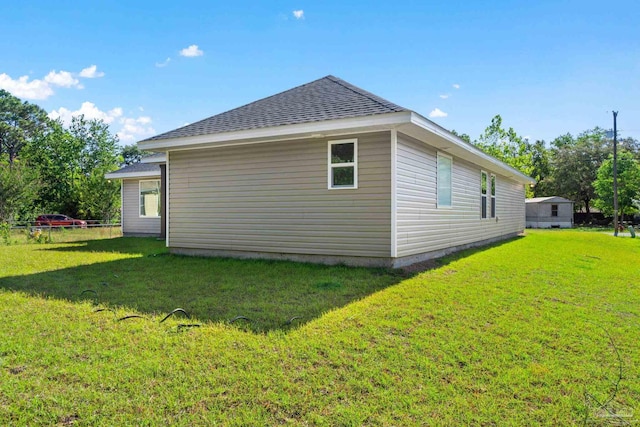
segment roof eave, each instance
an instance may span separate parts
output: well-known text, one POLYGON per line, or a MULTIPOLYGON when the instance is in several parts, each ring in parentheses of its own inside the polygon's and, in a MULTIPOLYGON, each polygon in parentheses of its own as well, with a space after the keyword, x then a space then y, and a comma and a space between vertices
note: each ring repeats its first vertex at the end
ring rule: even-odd
POLYGON ((151 171, 129 172, 123 172, 121 173, 117 172, 107 173, 105 176, 106 179, 132 179, 141 178, 158 177, 161 175, 159 170, 157 171, 151 171))
POLYGON ((410 122, 411 116, 411 111, 403 111, 401 112, 387 113, 351 118, 329 120, 238 131, 202 135, 187 137, 147 140, 138 142, 139 148, 145 150, 168 151, 177 149, 200 148, 266 142, 280 140, 326 137, 354 132, 373 131, 383 129, 389 129, 397 125, 410 122))
POLYGON ((442 150, 524 184, 535 184, 535 180, 501 161, 491 156, 442 127, 413 111, 403 111, 366 116, 288 125, 186 137, 144 140, 138 143, 141 150, 166 151, 251 144, 275 141, 309 138, 323 138, 354 133, 360 133, 381 130, 397 129, 442 150))
POLYGON ((429 120, 418 113, 412 112, 411 117, 411 125, 421 130, 424 130, 437 137, 439 143, 433 143, 435 147, 442 150, 491 170, 493 172, 499 173, 518 182, 531 185, 536 183, 535 179, 525 174, 479 149, 475 146, 465 141, 439 125, 429 120))

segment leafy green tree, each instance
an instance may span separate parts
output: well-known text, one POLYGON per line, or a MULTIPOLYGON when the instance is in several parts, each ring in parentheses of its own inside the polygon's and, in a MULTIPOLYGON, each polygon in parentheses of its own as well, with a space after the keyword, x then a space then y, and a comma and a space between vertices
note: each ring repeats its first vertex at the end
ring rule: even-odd
POLYGON ((74 137, 65 129, 60 121, 54 121, 51 126, 50 130, 39 137, 36 142, 25 147, 23 154, 33 168, 37 170, 42 184, 39 190, 37 201, 46 211, 64 213, 74 216, 78 214, 77 187, 81 176, 80 165, 80 154, 83 148, 82 141, 74 137))
POLYGON ((532 151, 531 146, 528 141, 517 134, 513 128, 505 129, 502 126, 502 119, 500 115, 496 115, 475 144, 485 152, 497 158, 527 175, 531 176, 533 170, 532 151))
POLYGON ((72 122, 68 130, 72 137, 76 139, 82 147, 80 153, 79 162, 80 170, 83 175, 88 176, 93 170, 98 169, 106 170, 108 172, 116 169, 119 164, 119 153, 118 138, 110 133, 108 125, 101 120, 96 119, 90 120, 86 120, 82 114, 81 116, 73 117, 72 122))
POLYGON ((37 190, 39 185, 35 171, 15 159, 12 165, 7 161, 0 162, 0 222, 6 222, 22 220, 30 220, 34 213, 34 203, 37 197, 37 190))
POLYGON ((152 153, 144 150, 140 150, 136 143, 135 144, 127 145, 123 146, 120 153, 122 157, 122 165, 127 166, 141 161, 142 157, 152 153))
POLYGON ((460 134, 454 130, 451 130, 451 133, 457 136, 463 140, 468 143, 472 143, 471 139, 469 135, 464 133, 460 134))
POLYGON ((598 168, 607 157, 611 151, 610 141, 606 138, 606 132, 598 127, 580 134, 576 139, 569 134, 564 135, 552 141, 550 190, 558 196, 562 196, 574 201, 577 206, 584 207, 586 212, 590 213, 592 202, 596 197, 595 190, 593 184, 597 177, 598 168))
POLYGON ((551 151, 547 149, 545 141, 539 140, 530 145, 531 159, 531 176, 537 181, 533 189, 533 194, 535 197, 548 196, 553 195, 552 188, 553 188, 551 160, 551 151))
POLYGON ((22 101, 5 90, 0 89, 0 157, 4 157, 11 166, 19 155, 22 149, 47 129, 51 122, 48 117, 46 112, 37 105, 22 101))
POLYGON ((86 120, 83 115, 73 118, 69 131, 72 137, 76 139, 82 148, 79 154, 79 169, 77 190, 78 214, 81 218, 107 220, 113 217, 120 204, 120 189, 118 185, 107 180, 103 175, 117 169, 120 161, 118 141, 117 137, 111 134, 107 124, 100 120, 86 120))
POLYGON ((25 156, 38 172, 43 183, 40 189, 38 202, 50 212, 58 212, 88 219, 105 219, 112 216, 107 207, 119 204, 119 187, 116 195, 112 192, 115 184, 109 183, 103 175, 118 168, 120 160, 117 138, 110 133, 107 125, 100 120, 87 120, 81 116, 73 118, 69 129, 65 129, 59 121, 53 122, 51 128, 37 139, 37 143, 28 145, 24 151, 25 156))
MULTIPOLYGON (((634 158, 633 154, 627 151, 622 151, 618 153, 617 166, 618 188, 618 202, 620 214, 631 214, 637 212, 636 202, 640 199, 640 163, 634 158)), ((613 157, 612 155, 604 161, 597 172, 597 178, 593 184, 597 198, 594 203, 596 207, 606 214, 613 214, 613 157)))
POLYGON ((120 184, 104 179, 104 170, 94 169, 89 176, 84 177, 79 184, 78 195, 80 216, 85 218, 98 219, 105 221, 110 221, 117 218, 120 211, 120 184))

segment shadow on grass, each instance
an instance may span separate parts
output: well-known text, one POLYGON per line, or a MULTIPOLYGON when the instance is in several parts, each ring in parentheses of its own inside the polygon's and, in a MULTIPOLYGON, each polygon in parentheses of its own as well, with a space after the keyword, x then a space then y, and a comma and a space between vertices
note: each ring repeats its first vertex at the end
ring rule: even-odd
POLYGON ((183 308, 197 321, 226 322, 239 316, 247 317, 235 323, 242 328, 256 332, 288 329, 319 317, 326 312, 343 306, 400 282, 427 269, 441 267, 453 261, 487 249, 509 243, 517 238, 495 243, 489 246, 470 249, 408 269, 400 270, 330 266, 282 261, 192 257, 169 254, 162 241, 152 238, 117 238, 71 243, 60 247, 36 246, 31 247, 33 256, 39 257, 45 266, 55 266, 61 258, 73 258, 73 263, 81 264, 88 254, 113 253, 127 255, 125 259, 106 261, 88 264, 25 275, 18 275, 0 278, 0 288, 71 301, 93 300, 98 306, 123 307, 145 314, 163 315, 178 307, 183 308))
POLYGON ((25 275, 17 275, 0 278, 0 288, 72 301, 92 300, 100 306, 123 307, 145 314, 163 315, 178 307, 182 308, 198 321, 225 322, 242 315, 251 321, 238 320, 235 325, 258 333, 278 329, 285 330, 311 320, 330 310, 341 307, 399 282, 404 278, 401 272, 385 269, 356 268, 341 266, 328 266, 280 261, 245 260, 180 256, 168 254, 163 242, 142 238, 118 238, 74 243, 58 247, 33 245, 31 254, 42 261, 43 269, 58 266, 61 258, 71 258, 80 265, 93 252, 94 263, 25 275), (100 262, 100 253, 124 253, 129 258, 100 262))

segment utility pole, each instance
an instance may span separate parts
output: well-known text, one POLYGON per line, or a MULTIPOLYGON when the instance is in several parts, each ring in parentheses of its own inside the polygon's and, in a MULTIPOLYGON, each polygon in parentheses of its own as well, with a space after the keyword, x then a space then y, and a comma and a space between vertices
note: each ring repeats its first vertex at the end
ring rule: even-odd
POLYGON ((618 199, 617 176, 617 117, 618 111, 613 111, 613 172, 613 192, 614 214, 614 236, 618 237, 618 199))

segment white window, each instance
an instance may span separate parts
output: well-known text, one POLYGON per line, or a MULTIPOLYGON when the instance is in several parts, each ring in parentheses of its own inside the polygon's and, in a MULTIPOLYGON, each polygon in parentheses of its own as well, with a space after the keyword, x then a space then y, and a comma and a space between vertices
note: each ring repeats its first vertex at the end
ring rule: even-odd
POLYGON ((487 216, 487 205, 488 185, 489 185, 488 181, 488 177, 487 172, 481 171, 481 218, 486 220, 487 216))
POLYGON ((438 153, 437 158, 437 172, 436 176, 437 188, 437 207, 452 207, 452 158, 448 156, 438 153))
POLYGON ((357 188, 358 171, 357 166, 357 139, 348 139, 344 140, 328 141, 328 189, 353 189, 357 188))
POLYGON ((496 176, 492 174, 491 175, 491 206, 491 218, 495 218, 496 216, 496 176))
POLYGON ((139 188, 140 200, 139 204, 140 208, 139 213, 141 217, 160 217, 160 180, 144 180, 139 182, 139 188))

